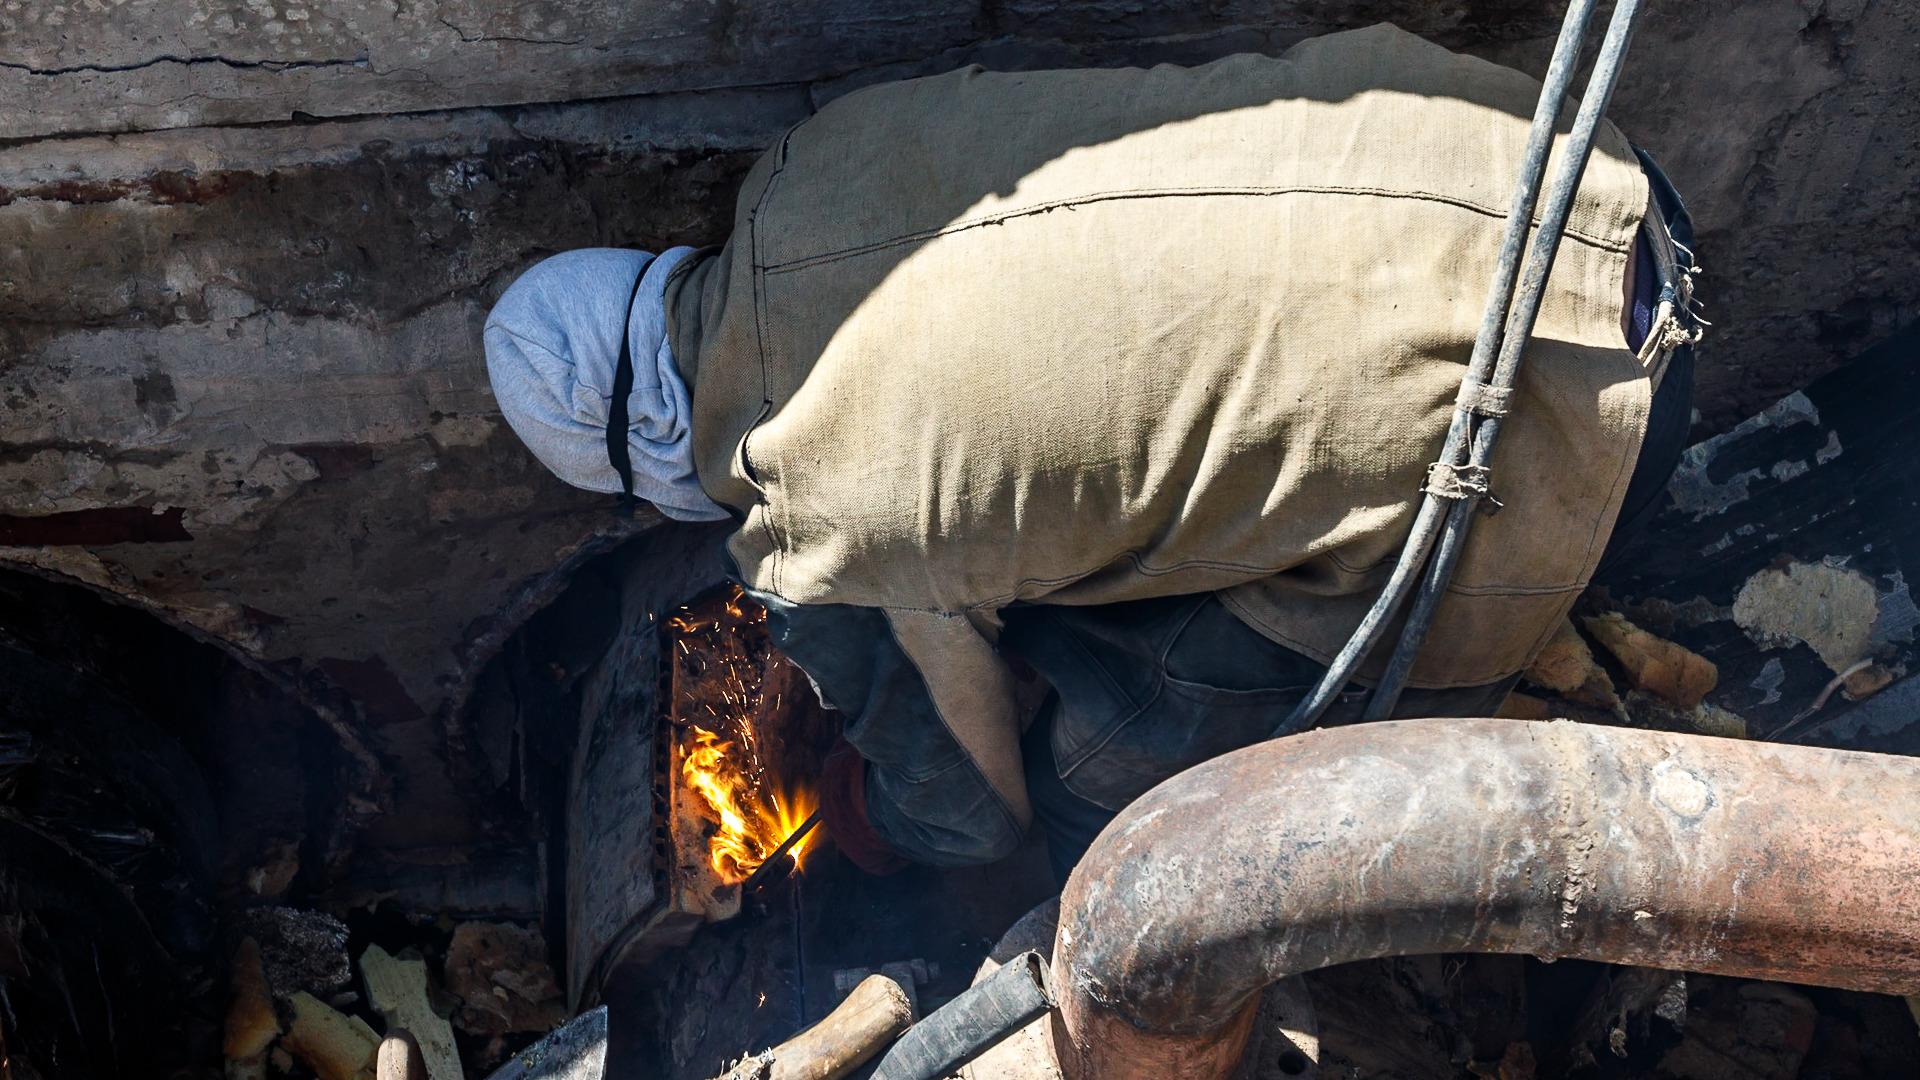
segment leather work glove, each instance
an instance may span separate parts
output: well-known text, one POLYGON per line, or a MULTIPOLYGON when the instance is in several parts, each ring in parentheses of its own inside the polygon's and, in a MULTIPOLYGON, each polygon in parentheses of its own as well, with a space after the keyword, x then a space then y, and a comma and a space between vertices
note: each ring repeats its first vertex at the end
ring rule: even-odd
POLYGON ((822 766, 820 813, 833 841, 856 866, 869 874, 884 876, 897 872, 907 866, 907 861, 887 845, 874 829, 867 814, 865 787, 866 762, 845 738, 841 736, 834 745, 822 766))

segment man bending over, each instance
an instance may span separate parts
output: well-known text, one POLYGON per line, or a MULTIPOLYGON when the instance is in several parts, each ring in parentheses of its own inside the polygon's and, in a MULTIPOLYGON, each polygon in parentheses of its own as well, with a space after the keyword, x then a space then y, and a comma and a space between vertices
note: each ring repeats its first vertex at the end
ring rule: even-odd
MULTIPOLYGON (((1484 304, 1539 85, 1525 76, 1382 26, 1309 40, 1279 58, 1240 55, 1196 68, 989 73, 976 69, 866 89, 835 101, 787 133, 746 176, 731 241, 716 251, 570 251, 535 266, 501 297, 484 333, 493 386, 512 428, 562 480, 596 491, 630 491, 677 520, 732 520, 728 551, 737 579, 767 608, 774 639, 844 719, 846 744, 823 777, 827 826, 861 866, 982 864, 1009 854, 1037 815, 1064 869, 1115 811, 1170 774, 1270 735, 1360 621, 1409 531, 1428 464, 1437 458, 1484 304), (1036 673, 1050 690, 1036 716, 1022 708, 1022 679, 1036 673)), ((1693 360, 1656 301, 1683 292, 1688 222, 1670 186, 1609 126, 1586 169, 1492 471, 1500 511, 1477 525, 1399 709, 1405 717, 1491 713, 1593 575, 1619 525, 1650 513, 1687 431, 1693 360)))

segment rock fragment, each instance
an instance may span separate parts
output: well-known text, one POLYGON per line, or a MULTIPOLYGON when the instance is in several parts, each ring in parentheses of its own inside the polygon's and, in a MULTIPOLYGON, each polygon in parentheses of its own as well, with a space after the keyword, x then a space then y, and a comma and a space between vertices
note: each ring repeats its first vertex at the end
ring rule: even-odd
POLYGON ((1735 712, 1704 702, 1694 710, 1693 729, 1702 734, 1725 738, 1749 738, 1750 734, 1746 719, 1735 712))
POLYGON ((1783 568, 1768 568, 1753 575, 1743 584, 1732 608, 1733 619, 1754 642, 1764 648, 1781 648, 1804 642, 1837 674, 1869 654, 1879 610, 1879 594, 1872 581, 1856 570, 1824 561, 1817 563, 1793 563, 1783 568))
POLYGON ((429 1074, 418 1043, 409 1033, 404 1031, 397 1034, 391 1034, 382 1042, 377 1054, 377 1080, 428 1080, 429 1074))
POLYGON ((245 879, 247 889, 257 897, 273 899, 284 895, 300 869, 299 840, 283 840, 275 843, 265 852, 261 862, 247 871, 245 879))
POLYGON ((1852 701, 1860 701, 1884 689, 1894 681, 1896 674, 1880 664, 1870 664, 1846 676, 1843 682, 1843 687, 1846 698, 1852 701))
POLYGON ((1691 976, 1689 981, 1700 984, 1692 991, 1685 1036, 1662 1057, 1657 1074, 1675 1080, 1718 1080, 1736 1076, 1753 1080, 1793 1080, 1800 1075, 1817 1027, 1818 1009, 1807 995, 1792 986, 1691 976))
POLYGON ((1749 738, 1750 734, 1747 720, 1739 714, 1703 701, 1690 708, 1679 707, 1659 696, 1645 691, 1634 690, 1627 695, 1622 710, 1624 717, 1635 725, 1658 730, 1695 733, 1722 738, 1749 738))
POLYGON ((258 943, 252 937, 242 938, 233 957, 229 981, 230 997, 225 1019, 224 1050, 229 1078, 264 1076, 267 1054, 273 1042, 281 1033, 281 1026, 275 1013, 258 943))
POLYGON ((376 1055, 381 1039, 364 1021, 341 1013, 304 990, 291 995, 289 1002, 294 1018, 281 1044, 324 1080, 375 1080, 376 1055))
POLYGON ((1582 623, 1590 635, 1618 661, 1632 685, 1680 709, 1693 709, 1718 683, 1718 670, 1713 663, 1683 647, 1640 628, 1617 612, 1585 618, 1582 623))
POLYGON ((1544 699, 1517 690, 1509 693, 1494 713, 1497 718, 1532 720, 1545 720, 1553 718, 1551 705, 1544 699))
POLYGON ((258 942, 267 982, 275 999, 284 1002, 298 991, 306 991, 325 1000, 349 988, 352 977, 347 951, 348 928, 339 920, 322 912, 285 907, 268 907, 249 910, 238 919, 241 931, 258 942))
POLYGON ((359 964, 368 1002, 385 1019, 388 1032, 404 1031, 413 1037, 428 1080, 462 1080, 462 1069, 450 1022, 431 1008, 426 960, 409 950, 397 957, 372 944, 360 956, 359 964))
POLYGON ((1586 642, 1575 629, 1570 620, 1563 619, 1553 636, 1535 658, 1524 675, 1532 685, 1554 692, 1574 702, 1608 710, 1617 708, 1620 702, 1610 678, 1595 660, 1586 642))
POLYGON ((456 1018, 459 1026, 470 1032, 489 1035, 550 1030, 566 1019, 566 1007, 547 956, 544 938, 535 930, 505 923, 467 922, 456 928, 448 948, 445 970, 446 987, 464 1002, 456 1018))

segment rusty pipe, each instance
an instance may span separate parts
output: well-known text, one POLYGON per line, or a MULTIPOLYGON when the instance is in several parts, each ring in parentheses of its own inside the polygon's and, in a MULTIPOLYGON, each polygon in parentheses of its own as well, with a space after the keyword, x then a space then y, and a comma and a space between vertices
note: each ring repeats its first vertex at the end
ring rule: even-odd
POLYGON ((1447 952, 1528 953, 1896 993, 1920 992, 1920 759, 1577 724, 1475 719, 1399 721, 1316 731, 1244 749, 1186 771, 1142 796, 1105 830, 1067 884, 1053 962, 1062 1006, 1057 1051, 1068 1080, 1224 1078, 1237 1064, 1260 989, 1283 976, 1370 957, 1447 952))

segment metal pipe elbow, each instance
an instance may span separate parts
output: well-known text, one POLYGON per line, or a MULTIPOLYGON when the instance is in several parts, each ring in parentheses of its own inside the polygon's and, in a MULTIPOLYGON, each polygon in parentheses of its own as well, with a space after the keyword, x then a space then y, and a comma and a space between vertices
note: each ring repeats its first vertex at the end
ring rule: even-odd
POLYGON ((1260 988, 1288 975, 1373 957, 1444 952, 1494 952, 1577 958, 1897 993, 1920 991, 1920 759, 1560 722, 1421 719, 1321 730, 1244 749, 1186 771, 1134 802, 1100 837, 1067 884, 1052 963, 1062 1006, 1055 1047, 1068 1080, 1227 1077, 1238 1062, 1260 988))

